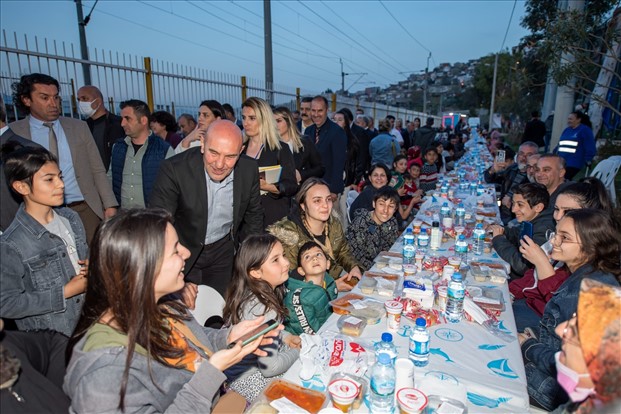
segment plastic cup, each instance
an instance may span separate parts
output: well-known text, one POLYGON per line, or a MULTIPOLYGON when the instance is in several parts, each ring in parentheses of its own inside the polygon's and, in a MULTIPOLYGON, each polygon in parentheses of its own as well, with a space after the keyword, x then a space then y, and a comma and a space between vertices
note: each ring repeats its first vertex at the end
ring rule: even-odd
POLYGON ((445 285, 441 285, 437 287, 437 291, 436 302, 438 306, 441 310, 443 313, 446 309, 448 291, 448 287, 445 285))
POLYGON ((398 301, 393 300, 385 302, 385 306, 387 319, 387 329, 394 332, 398 331, 400 324, 401 317, 403 310, 403 304, 398 301))
POLYGON ((403 267, 404 277, 413 276, 415 275, 417 268, 415 264, 404 264, 403 267))
POLYGON ((428 401, 427 396, 417 389, 413 388, 403 388, 397 392, 397 400, 401 414, 417 414, 422 412, 427 405, 428 401))
POLYGON ((455 271, 459 271, 461 263, 461 259, 458 257, 456 257, 452 256, 454 257, 449 257, 448 262, 455 270, 455 271))
POLYGON ((396 379, 395 386, 395 391, 397 392, 401 389, 406 388, 410 388, 414 386, 414 363, 408 358, 397 358, 395 362, 396 379))
POLYGON ((450 280, 455 272, 456 270, 453 266, 449 264, 450 265, 445 265, 443 268, 442 276, 442 280, 450 281, 450 280))
POLYGON ((418 234, 421 232, 422 220, 415 219, 414 221, 413 219, 413 232, 414 234, 418 234))
POLYGON ((450 217, 444 217, 442 221, 442 226, 445 228, 452 228, 453 226, 453 219, 450 217))
POLYGON ((332 399, 332 403, 334 407, 340 410, 344 413, 349 413, 354 401, 358 395, 360 390, 357 384, 350 380, 344 378, 342 379, 336 379, 329 384, 328 389, 332 399))

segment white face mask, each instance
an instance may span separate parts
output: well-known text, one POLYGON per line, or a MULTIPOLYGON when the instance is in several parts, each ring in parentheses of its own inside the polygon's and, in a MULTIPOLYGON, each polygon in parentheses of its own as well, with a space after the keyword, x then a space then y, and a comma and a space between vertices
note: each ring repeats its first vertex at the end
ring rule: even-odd
POLYGON ((99 107, 99 105, 94 109, 93 110, 92 105, 95 101, 96 100, 89 102, 78 101, 78 107, 81 114, 88 118, 89 118, 96 112, 99 107))

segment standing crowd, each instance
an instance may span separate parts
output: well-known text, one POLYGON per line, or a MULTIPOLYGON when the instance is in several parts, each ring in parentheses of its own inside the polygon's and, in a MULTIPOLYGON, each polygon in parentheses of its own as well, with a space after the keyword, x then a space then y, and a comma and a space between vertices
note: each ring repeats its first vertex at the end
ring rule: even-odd
MULTIPOLYGON (((355 286, 380 251, 388 250, 416 214, 426 193, 433 192, 441 175, 451 170, 471 144, 469 129, 460 122, 454 129, 434 128, 434 119, 405 121, 390 115, 376 123, 368 114, 343 108, 331 115, 325 97, 302 98, 299 114, 252 96, 242 103, 240 120, 231 105, 207 99, 199 103, 197 117, 184 113, 177 119, 166 111, 151 112, 146 102, 132 98, 120 104, 120 117, 107 111, 99 88, 86 85, 77 91, 79 109, 87 122, 61 116, 60 85, 55 78, 34 72, 13 85, 15 108, 26 117, 5 126, 4 103, 0 109, 0 148, 2 167, 0 182, 0 321, 12 327, 2 332, 1 402, 11 412, 175 412, 243 411, 272 379, 283 375, 299 357, 302 333, 315 334, 331 314, 329 302, 355 286), (192 317, 200 285, 210 286, 224 298, 223 315, 204 328, 192 317), (269 320, 276 320, 272 330, 247 343, 237 339, 269 320)), ((504 153, 485 173, 485 181, 498 187, 503 225, 488 226, 496 253, 511 265, 511 293, 527 373, 529 396, 542 408, 572 411, 604 405, 621 396, 620 386, 602 382, 621 375, 620 355, 576 340, 576 335, 597 330, 580 324, 591 319, 582 298, 602 288, 610 300, 596 329, 616 337, 599 339, 607 347, 620 347, 619 287, 621 244, 609 197, 599 180, 568 181, 595 156, 593 137, 584 128, 586 114, 572 113, 556 154, 540 154, 541 143, 525 139, 516 154, 493 132, 487 139, 491 154, 504 153), (560 375, 571 368, 578 378, 572 389, 560 375), (532 225, 532 234, 521 237, 525 221, 532 225), (593 359, 607 358, 591 371, 593 359), (565 340, 570 327, 574 340, 565 340)))

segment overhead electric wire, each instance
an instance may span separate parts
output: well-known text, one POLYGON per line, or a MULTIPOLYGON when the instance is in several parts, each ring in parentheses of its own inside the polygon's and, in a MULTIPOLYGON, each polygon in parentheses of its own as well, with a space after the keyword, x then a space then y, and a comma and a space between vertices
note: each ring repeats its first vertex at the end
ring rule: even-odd
POLYGON ((403 71, 390 63, 389 59, 393 59, 393 57, 389 56, 382 48, 378 46, 361 32, 352 25, 341 16, 337 13, 324 1, 320 0, 320 3, 329 10, 333 14, 337 17, 347 25, 365 40, 379 52, 383 53, 387 59, 384 63, 393 68, 397 72, 403 71))
MULTIPOLYGON (((292 50, 301 53, 306 54, 310 54, 315 56, 330 59, 334 58, 332 56, 322 55, 304 50, 297 49, 286 44, 281 43, 277 41, 273 41, 273 43, 284 48, 292 50)), ((264 39, 264 33, 259 34, 248 31, 247 29, 236 24, 228 20, 227 23, 243 31, 261 39, 264 39)), ((207 14, 215 17, 219 19, 224 20, 225 18, 207 10, 188 0, 187 3, 197 8, 207 14)), ((262 32, 264 28, 262 25, 259 25, 248 22, 253 26, 259 28, 262 32)), ((219 7, 212 3, 210 6, 214 7, 228 14, 228 12, 219 7)))
POLYGON ((419 45, 425 50, 430 53, 432 53, 432 52, 410 33, 402 24, 385 5, 382 0, 379 0, 379 2, 388 13, 393 19, 409 36, 411 38, 419 45))
MULTIPOLYGON (((188 43, 218 53, 237 59, 241 60, 247 63, 252 63, 258 65, 263 65, 262 62, 255 61, 245 57, 236 55, 222 50, 207 46, 203 43, 196 42, 196 41, 172 34, 172 33, 156 29, 151 26, 144 25, 132 20, 126 19, 115 14, 109 13, 101 9, 101 7, 94 12, 96 13, 100 13, 120 20, 154 32, 162 34, 188 43)), ((335 82, 324 79, 306 75, 303 77, 329 84, 335 82)), ((295 75, 299 75, 299 72, 292 71, 280 68, 278 68, 279 71, 295 75)))
MULTIPOLYGON (((365 71, 376 74, 378 76, 388 81, 389 83, 392 82, 389 78, 364 66, 357 64, 358 68, 365 71)), ((330 24, 326 20, 304 4, 300 2, 300 4, 317 16, 321 21, 330 24)), ((280 4, 299 14, 299 13, 283 2, 278 4, 280 4)), ((309 21, 313 24, 318 25, 305 16, 302 16, 309 21)), ((349 47, 353 48, 354 47, 347 42, 340 39, 338 39, 346 43, 349 47)), ((363 49, 368 56, 367 47, 362 46, 363 49)), ((386 62, 378 60, 382 65, 386 62)), ((324 26, 325 31, 326 30, 324 26)), ((341 29, 335 29, 340 30, 341 29)), ((334 36, 337 37, 339 36, 334 36)))
POLYGON ((514 0, 514 2, 512 10, 508 24, 506 30, 503 40, 500 50, 501 52, 504 47, 510 27, 514 13, 516 7, 517 1, 518 0, 514 0))
MULTIPOLYGON (((343 57, 340 52, 338 53, 324 45, 322 49, 334 55, 333 59, 343 59, 344 65, 348 66, 352 71, 361 70, 365 70, 370 71, 367 68, 347 58, 343 57)), ((277 27, 290 34, 308 43, 309 39, 303 37, 284 26, 272 21, 273 26, 277 27)), ((258 18, 263 19, 262 15, 257 13, 252 10, 245 7, 232 0, 229 0, 230 3, 252 15, 256 16, 258 18)), ((300 16, 299 12, 289 6, 284 2, 279 2, 278 5, 281 5, 300 16)), ((376 72, 369 71, 386 79, 389 83, 393 83, 390 79, 376 72)), ((302 16, 312 24, 317 24, 306 17, 302 16)), ((353 46, 345 41, 341 40, 350 47, 353 48, 353 46)), ((386 64, 386 62, 382 60, 377 62, 381 64, 386 64)), ((335 34, 334 36, 338 38, 335 34)))
MULTIPOLYGON (((156 6, 150 4, 143 1, 138 1, 138 2, 155 9, 182 19, 187 21, 198 25, 206 29, 214 31, 222 34, 223 32, 205 25, 204 23, 200 22, 194 20, 184 16, 177 13, 170 12, 166 10, 156 6)), ((278 52, 274 52, 274 54, 285 57, 286 58, 295 61, 304 65, 309 66, 327 73, 332 75, 332 72, 322 67, 306 62, 300 60, 286 54, 278 52)), ((258 48, 263 48, 263 45, 255 43, 237 36, 229 33, 225 33, 226 35, 231 37, 235 39, 249 44, 258 48)), ((247 31, 246 31, 246 33, 252 33, 247 31)), ((326 82, 325 80, 322 81, 326 82)))

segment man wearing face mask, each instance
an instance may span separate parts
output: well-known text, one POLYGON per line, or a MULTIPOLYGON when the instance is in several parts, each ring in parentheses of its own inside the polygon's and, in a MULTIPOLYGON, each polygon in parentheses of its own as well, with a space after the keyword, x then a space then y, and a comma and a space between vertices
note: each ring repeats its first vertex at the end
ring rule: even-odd
POLYGON ((125 133, 121 125, 121 117, 110 113, 106 108, 101 91, 96 86, 84 86, 78 90, 77 98, 80 113, 84 116, 93 136, 106 170, 109 169, 112 146, 117 139, 125 137, 125 133))

